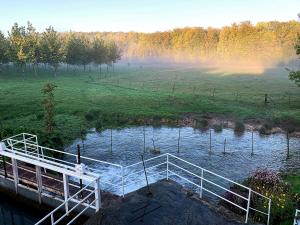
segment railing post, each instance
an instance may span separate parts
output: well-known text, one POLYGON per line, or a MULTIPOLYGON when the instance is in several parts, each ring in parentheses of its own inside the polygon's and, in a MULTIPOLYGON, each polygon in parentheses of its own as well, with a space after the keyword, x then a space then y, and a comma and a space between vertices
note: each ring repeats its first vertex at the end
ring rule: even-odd
POLYGON ((25 135, 23 132, 23 138, 24 146, 25 154, 27 154, 27 145, 25 135))
POLYGON ((100 178, 97 178, 95 181, 95 200, 96 212, 98 212, 102 206, 101 205, 101 197, 100 186, 99 181, 100 183, 100 178))
POLYGON ((15 186, 15 190, 16 194, 18 193, 18 189, 19 179, 18 173, 17 160, 13 158, 12 159, 13 174, 14 178, 15 186))
POLYGON ((124 186, 124 168, 122 165, 122 193, 123 199, 125 195, 124 186))
POLYGON ((270 217, 271 207, 271 199, 269 199, 268 213, 267 225, 269 225, 270 221, 270 217))
POLYGON ((201 175, 200 188, 200 194, 199 192, 200 198, 202 198, 203 192, 203 174, 204 176, 203 168, 201 168, 201 175))
POLYGON ((169 178, 169 155, 167 153, 167 181, 169 178))
POLYGON ((248 223, 249 212, 250 208, 251 194, 251 189, 249 189, 248 200, 247 205, 247 209, 246 214, 245 223, 248 223))
POLYGON ((4 177, 7 178, 8 177, 7 172, 6 165, 5 156, 2 155, 3 168, 4 172, 4 177))
POLYGON ((54 220, 53 213, 51 215, 51 225, 55 224, 54 223, 54 220))
POLYGON ((42 202, 42 195, 41 197, 42 189, 42 179, 41 172, 41 168, 40 166, 36 166, 36 178, 37 184, 38 200, 40 205, 42 202))
POLYGON ((64 191, 65 206, 66 214, 68 215, 69 208, 68 205, 68 201, 67 201, 69 197, 69 179, 68 175, 64 174, 63 175, 64 191))

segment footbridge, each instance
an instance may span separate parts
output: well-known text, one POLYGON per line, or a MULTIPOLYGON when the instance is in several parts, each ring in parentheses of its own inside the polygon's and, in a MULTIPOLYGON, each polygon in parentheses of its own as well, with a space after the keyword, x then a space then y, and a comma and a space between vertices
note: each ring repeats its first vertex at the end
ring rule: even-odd
POLYGON ((198 193, 200 198, 206 195, 219 199, 244 213, 245 217, 244 223, 248 223, 249 219, 254 212, 260 214, 265 218, 265 224, 269 225, 271 205, 271 199, 245 186, 225 177, 182 159, 180 157, 167 153, 127 166, 116 164, 45 147, 39 145, 37 136, 32 134, 22 133, 0 141, 0 145, 1 167, 0 172, 1 179, 7 180, 13 183, 15 192, 18 193, 20 187, 28 189, 36 194, 39 202, 42 203, 44 197, 49 197, 55 199, 60 202, 55 209, 35 224, 37 225, 42 224, 71 224, 79 218, 82 214, 91 215, 90 213, 97 212, 105 206, 104 201, 106 196, 124 197, 129 193, 138 189, 146 185, 148 181, 152 183, 164 179, 171 179, 181 184, 186 188, 198 193), (266 208, 261 209, 253 206, 253 199, 255 198, 265 202, 266 208), (240 192, 230 188, 233 185, 244 191, 240 192), (234 202, 232 196, 238 200, 234 202))

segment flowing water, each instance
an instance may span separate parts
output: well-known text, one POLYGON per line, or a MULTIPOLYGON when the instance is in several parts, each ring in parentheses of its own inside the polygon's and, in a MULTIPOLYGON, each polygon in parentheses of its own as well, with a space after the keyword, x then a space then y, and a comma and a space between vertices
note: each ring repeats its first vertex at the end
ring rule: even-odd
MULTIPOLYGON (((167 153, 171 153, 193 163, 236 181, 240 181, 245 178, 257 168, 270 168, 277 171, 286 170, 300 170, 300 141, 296 138, 290 138, 290 154, 287 158, 287 140, 285 134, 274 134, 266 136, 262 136, 255 132, 253 134, 253 155, 252 152, 252 133, 246 131, 241 135, 237 135, 230 129, 225 129, 221 132, 217 133, 212 130, 203 131, 194 129, 191 127, 184 127, 180 128, 179 152, 178 154, 178 146, 179 128, 169 127, 164 126, 160 127, 146 126, 148 127, 134 127, 119 129, 105 130, 100 133, 92 129, 87 135, 84 141, 77 139, 68 147, 64 150, 75 153, 77 144, 81 144, 81 154, 85 156, 126 166, 141 161, 141 154, 147 159, 158 155, 150 153, 150 149, 153 149, 153 141, 156 148, 160 148, 160 154, 167 153), (224 152, 224 141, 226 138, 225 153, 224 152), (144 133, 145 135, 145 150, 144 147, 144 133)), ((23 208, 19 209, 17 204, 2 196, 0 200, 0 224, 11 224, 26 225, 33 224, 41 217, 30 211, 25 212, 23 208)), ((104 171, 108 178, 113 174, 119 173, 112 167, 108 167, 98 163, 93 163, 88 166, 104 171)), ((138 189, 142 185, 131 185, 128 191, 138 189)), ((144 176, 137 175, 132 179, 142 180, 144 185, 144 176)), ((154 183, 154 179, 149 181, 154 183)), ((110 187, 110 191, 115 191, 110 187)))
MULTIPOLYGON (((132 127, 120 129, 105 130, 100 133, 92 129, 87 135, 84 141, 78 139, 65 150, 69 152, 76 153, 76 148, 77 144, 81 144, 81 154, 85 156, 126 166, 141 161, 141 156, 143 153, 145 158, 150 158, 158 155, 152 154, 149 150, 154 148, 153 141, 156 148, 160 148, 160 154, 167 153, 171 153, 197 165, 236 181, 241 181, 258 168, 269 168, 277 171, 296 170, 300 170, 300 142, 298 138, 290 138, 290 148, 289 157, 287 154, 287 139, 285 134, 280 133, 263 136, 256 132, 253 133, 253 143, 252 140, 252 132, 246 131, 240 135, 236 135, 232 129, 223 129, 223 131, 218 133, 213 130, 202 131, 191 127, 180 127, 179 153, 178 146, 179 128, 169 127, 165 126, 159 127, 154 127, 150 126, 144 127, 140 127, 132 127), (145 137, 145 148, 146 152, 144 154, 144 135, 145 137), (224 142, 226 138, 225 151, 224 150, 224 142), (252 142, 253 144, 253 154, 252 153, 252 142), (211 145, 211 152, 209 150, 211 145)), ((91 166, 100 170, 105 170, 109 176, 118 173, 114 168, 108 168, 96 163, 92 163, 91 166)), ((137 175, 136 179, 140 178, 137 175)))

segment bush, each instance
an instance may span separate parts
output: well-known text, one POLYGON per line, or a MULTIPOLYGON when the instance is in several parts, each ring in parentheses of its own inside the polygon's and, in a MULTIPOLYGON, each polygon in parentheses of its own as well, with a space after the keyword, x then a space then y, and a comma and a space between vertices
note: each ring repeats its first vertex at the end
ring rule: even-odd
POLYGON ((202 119, 204 118, 197 120, 196 121, 196 127, 202 129, 204 129, 208 127, 209 123, 207 119, 202 119))
POLYGON ((235 123, 234 132, 239 133, 241 133, 245 131, 245 126, 243 122, 239 121, 238 121, 236 122, 235 123))
POLYGON ((10 128, 1 128, 0 133, 0 140, 1 140, 13 135, 14 133, 12 129, 10 128))
POLYGON ((102 120, 97 120, 95 124, 95 128, 97 132, 101 132, 102 131, 104 126, 103 127, 103 123, 102 120))
POLYGON ((99 112, 95 110, 92 110, 88 111, 85 115, 85 119, 88 121, 92 121, 98 118, 99 114, 99 112))
POLYGON ((222 132, 223 127, 222 124, 215 124, 213 127, 215 132, 220 133, 218 132, 222 132))
POLYGON ((272 129, 272 125, 267 123, 265 124, 264 125, 260 127, 259 132, 259 133, 263 135, 267 135, 271 134, 272 129))
MULTIPOLYGON (((276 172, 271 170, 265 169, 258 169, 247 179, 243 183, 243 185, 247 186, 253 190, 267 197, 271 198, 272 201, 271 206, 271 217, 270 224, 278 224, 289 219, 293 218, 293 216, 298 199, 296 195, 292 194, 291 190, 287 183, 284 182, 280 175, 276 172)), ((268 208, 268 200, 263 198, 258 195, 252 194, 250 206, 263 212, 267 212, 268 208)), ((230 192, 226 192, 224 196, 227 199, 233 202, 246 208, 247 201, 240 198, 230 192)), ((266 222, 266 216, 253 210, 250 212, 250 216, 257 222, 266 222)), ((248 191, 236 185, 234 185, 229 189, 247 198, 248 191)), ((225 206, 233 211, 242 215, 244 215, 244 211, 241 210, 231 204, 221 200, 221 204, 225 206)))

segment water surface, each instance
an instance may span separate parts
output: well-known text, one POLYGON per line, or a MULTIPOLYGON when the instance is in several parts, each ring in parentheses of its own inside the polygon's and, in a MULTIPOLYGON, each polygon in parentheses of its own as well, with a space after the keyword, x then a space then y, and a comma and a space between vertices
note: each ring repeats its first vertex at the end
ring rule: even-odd
MULTIPOLYGON (((109 162, 120 164, 124 166, 132 164, 141 161, 142 153, 146 159, 157 155, 151 153, 149 149, 153 149, 153 139, 155 147, 160 149, 161 154, 166 153, 171 153, 197 165, 236 181, 241 181, 258 168, 269 168, 277 171, 296 170, 300 170, 300 141, 296 138, 290 138, 290 153, 287 157, 287 142, 286 135, 280 133, 264 136, 260 135, 257 131, 253 133, 253 155, 252 152, 252 132, 247 131, 240 135, 236 135, 232 129, 223 129, 223 131, 218 133, 213 130, 202 131, 189 127, 184 127, 180 128, 179 153, 178 146, 179 128, 169 127, 165 126, 159 127, 146 126, 119 129, 105 130, 101 132, 97 132, 93 129, 88 133, 84 141, 77 139, 65 151, 76 153, 76 145, 80 143, 82 155, 109 162), (146 152, 144 152, 144 133, 145 135, 145 148, 146 152), (226 138, 225 153, 224 150, 224 142, 226 138), (211 144, 209 136, 211 135, 211 144)), ((118 172, 112 168, 108 168, 96 163, 88 163, 93 167, 113 174, 118 172)))

